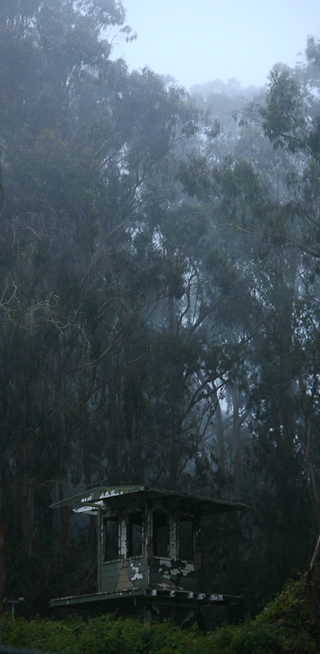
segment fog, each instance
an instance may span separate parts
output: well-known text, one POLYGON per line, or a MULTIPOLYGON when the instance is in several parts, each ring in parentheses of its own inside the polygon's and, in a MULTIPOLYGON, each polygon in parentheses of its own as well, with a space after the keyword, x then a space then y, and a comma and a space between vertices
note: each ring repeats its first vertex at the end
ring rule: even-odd
MULTIPOLYGON (((68 498, 95 488, 142 485, 246 503, 251 507, 244 520, 207 527, 202 592, 243 594, 244 601, 236 619, 258 612, 297 570, 306 571, 320 530, 320 121, 320 44, 310 2, 272 4, 262 10, 257 2, 216 6, 213 1, 149 3, 127 0, 127 23, 139 32, 137 41, 125 44, 125 12, 117 0, 2 0, 0 7, 0 505, 0 523, 6 523, 7 598, 25 597, 22 609, 27 617, 50 615, 50 598, 97 593, 97 529, 93 519, 83 528, 70 521, 68 498), (297 51, 305 48, 309 31, 308 61, 297 70, 274 70, 268 91, 257 89, 279 59, 294 67, 297 51), (168 83, 157 73, 168 74, 193 91, 168 83), (64 502, 55 514, 48 508, 58 500, 64 502), (115 44, 112 61, 108 38, 115 44)), ((116 537, 114 571, 121 572, 126 549, 119 551, 116 537)), ((172 581, 159 589, 177 588, 178 573, 172 581)), ((127 523, 130 529, 143 527, 141 519, 127 523)), ((55 644, 48 651, 69 649, 55 644)))
POLYGON ((237 78, 242 86, 263 85, 272 66, 280 61, 292 67, 301 58, 298 53, 303 52, 308 34, 318 36, 320 29, 319 4, 316 0, 272 0, 263 4, 254 0, 230 0, 218 3, 213 0, 164 0, 160 3, 153 3, 148 0, 124 0, 123 4, 127 12, 127 22, 138 33, 136 42, 126 44, 122 39, 115 38, 113 57, 123 56, 132 69, 147 65, 160 74, 170 74, 181 84, 188 88, 193 85, 218 78, 226 81, 230 78, 237 78))

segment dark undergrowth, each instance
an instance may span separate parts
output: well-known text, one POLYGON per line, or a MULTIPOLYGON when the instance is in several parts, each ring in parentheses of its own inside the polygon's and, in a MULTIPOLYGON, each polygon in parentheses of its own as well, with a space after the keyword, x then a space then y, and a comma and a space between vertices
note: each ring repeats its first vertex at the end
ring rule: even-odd
POLYGON ((213 632, 203 634, 194 627, 189 630, 183 630, 171 623, 153 623, 151 627, 144 625, 133 619, 115 619, 109 615, 93 618, 86 621, 80 618, 75 618, 64 620, 50 620, 36 619, 29 621, 19 618, 13 622, 9 614, 3 615, 2 641, 3 645, 70 654, 168 654, 172 652, 179 654, 221 654, 316 653, 320 652, 320 575, 317 571, 310 581, 304 576, 297 582, 289 582, 282 592, 254 619, 248 619, 240 625, 225 625, 213 632))

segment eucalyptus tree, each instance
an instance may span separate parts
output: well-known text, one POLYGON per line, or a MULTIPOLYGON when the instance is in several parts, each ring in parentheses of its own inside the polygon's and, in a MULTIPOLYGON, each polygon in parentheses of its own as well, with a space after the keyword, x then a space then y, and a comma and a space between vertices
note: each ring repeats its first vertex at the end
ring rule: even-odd
POLYGON ((293 70, 284 69, 272 71, 265 105, 249 106, 249 114, 259 124, 277 152, 284 153, 288 159, 284 190, 279 200, 277 213, 278 223, 269 227, 269 231, 296 259, 296 275, 294 283, 294 300, 291 317, 292 359, 294 363, 295 394, 298 404, 298 413, 295 426, 300 436, 301 446, 304 452, 311 499, 316 523, 319 530, 319 488, 318 443, 315 437, 317 417, 318 369, 317 353, 318 349, 318 311, 319 209, 319 117, 320 113, 319 96, 319 41, 309 36, 306 51, 306 63, 293 70))
MULTIPOLYGON (((233 155, 221 160, 195 155, 181 166, 180 178, 189 194, 200 199, 227 235, 233 230, 238 255, 234 260, 246 276, 249 294, 255 310, 247 310, 250 337, 243 367, 242 386, 247 433, 246 446, 242 453, 245 493, 252 496, 260 542, 262 532, 268 535, 272 521, 278 537, 271 542, 264 537, 264 546, 258 553, 263 569, 268 569, 270 553, 280 562, 275 575, 269 573, 263 584, 275 587, 278 579, 289 574, 293 566, 307 560, 312 534, 311 506, 318 525, 319 517, 317 418, 318 386, 318 234, 319 230, 318 209, 318 86, 319 82, 318 45, 315 39, 309 39, 307 49, 308 63, 295 71, 275 69, 271 74, 266 99, 251 104, 243 114, 233 155), (297 535, 303 531, 306 537, 303 542, 297 535), (311 501, 309 508, 307 500, 309 490, 311 501)), ((229 246, 227 257, 231 262, 229 246)))
POLYGON ((77 119, 73 109, 75 80, 84 72, 107 62, 110 46, 97 38, 103 26, 125 20, 122 8, 112 1, 95 13, 92 2, 77 8, 71 2, 52 3, 1 3, 1 83, 3 90, 0 103, 1 142, 6 199, 1 216, 2 255, 1 259, 2 367, 2 407, 4 484, 15 487, 15 530, 22 533, 27 553, 31 555, 34 527, 34 496, 41 503, 40 488, 59 475, 61 493, 65 477, 65 463, 72 431, 72 409, 78 393, 77 384, 72 379, 72 370, 79 368, 79 360, 90 359, 88 338, 83 327, 84 318, 81 308, 81 282, 84 277, 83 260, 79 247, 81 236, 86 244, 86 257, 93 255, 93 234, 89 235, 88 225, 95 213, 94 204, 99 165, 87 147, 71 137, 77 119))
MULTIPOLYGON (((198 112, 181 89, 166 88, 161 79, 147 69, 129 74, 123 61, 110 61, 110 44, 100 35, 110 24, 124 24, 124 13, 119 3, 65 2, 2 5, 1 84, 5 90, 0 101, 1 142, 6 198, 1 217, 1 346, 3 363, 1 377, 4 483, 8 489, 14 485, 15 529, 22 532, 27 553, 31 556, 34 528, 40 529, 41 503, 50 503, 49 492, 41 494, 41 487, 63 496, 73 484, 91 484, 107 477, 111 483, 120 483, 131 471, 140 450, 139 475, 143 476, 146 454, 137 442, 138 426, 134 427, 135 418, 122 409, 129 406, 134 368, 142 378, 147 352, 146 308, 167 292, 166 273, 156 273, 154 285, 147 283, 158 255, 157 241, 151 242, 149 267, 142 264, 137 236, 146 230, 146 211, 151 202, 153 181, 165 169, 174 149, 197 130, 198 112)), ((61 511, 61 540, 65 552, 68 545, 68 515, 61 511)), ((157 265, 166 265, 162 256, 157 265)))

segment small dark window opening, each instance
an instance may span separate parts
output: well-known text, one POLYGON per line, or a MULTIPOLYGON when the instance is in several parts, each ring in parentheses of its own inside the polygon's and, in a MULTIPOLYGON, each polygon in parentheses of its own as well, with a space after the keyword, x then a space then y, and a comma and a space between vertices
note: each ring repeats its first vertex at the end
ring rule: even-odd
POLYGON ((170 535, 167 514, 162 512, 153 512, 153 545, 154 555, 158 557, 169 557, 169 536, 170 535))
POLYGON ((104 561, 114 560, 119 558, 119 517, 112 517, 104 518, 104 561))
POLYGON ((182 560, 193 561, 194 557, 194 539, 193 520, 184 516, 180 516, 179 539, 179 558, 182 560))
POLYGON ((128 557, 141 556, 142 554, 142 515, 141 511, 129 515, 128 544, 128 557))

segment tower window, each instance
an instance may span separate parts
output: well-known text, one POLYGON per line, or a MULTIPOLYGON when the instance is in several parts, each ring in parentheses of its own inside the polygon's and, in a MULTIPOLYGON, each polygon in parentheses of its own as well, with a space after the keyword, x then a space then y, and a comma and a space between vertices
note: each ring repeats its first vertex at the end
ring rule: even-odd
POLYGON ((129 514, 128 528, 128 557, 141 556, 142 554, 142 515, 141 511, 129 514))
POLYGON ((153 512, 153 543, 154 555, 158 557, 169 557, 169 527, 167 514, 163 512, 153 512))
POLYGON ((112 560, 119 559, 119 518, 116 516, 112 517, 104 518, 103 526, 104 544, 104 561, 108 561, 112 560))
POLYGON ((190 518, 184 516, 180 516, 179 539, 179 559, 187 561, 193 561, 194 557, 194 541, 193 520, 190 518))

